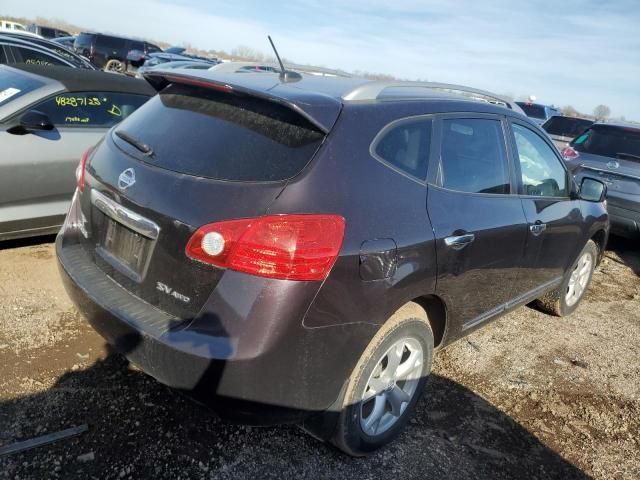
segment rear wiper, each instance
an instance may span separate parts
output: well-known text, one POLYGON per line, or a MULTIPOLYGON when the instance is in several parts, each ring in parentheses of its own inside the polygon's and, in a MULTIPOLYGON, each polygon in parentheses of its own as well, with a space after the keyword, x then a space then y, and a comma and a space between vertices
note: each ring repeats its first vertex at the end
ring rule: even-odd
POLYGON ((627 153, 616 153, 616 156, 619 158, 628 158, 638 160, 640 160, 640 155, 638 155, 627 153))
POLYGON ((123 131, 119 130, 114 133, 120 138, 131 145, 144 154, 149 156, 153 155, 153 151, 150 146, 137 140, 129 135, 123 131))

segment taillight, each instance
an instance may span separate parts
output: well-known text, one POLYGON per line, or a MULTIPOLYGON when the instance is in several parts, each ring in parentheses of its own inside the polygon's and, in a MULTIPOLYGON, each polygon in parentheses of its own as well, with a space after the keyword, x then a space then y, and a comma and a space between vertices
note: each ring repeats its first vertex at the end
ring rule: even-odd
POLYGON ((566 146, 566 147, 562 149, 561 153, 564 159, 570 161, 576 159, 579 155, 579 153, 570 146, 566 146))
POLYGON ((92 152, 95 148, 95 146, 91 146, 84 152, 77 167, 75 174, 76 177, 77 187, 80 192, 84 192, 85 178, 85 173, 88 160, 92 152))
POLYGON ((277 215, 248 219, 226 221, 209 224, 198 229, 186 245, 186 255, 193 259, 220 267, 265 277, 295 280, 323 280, 327 276, 335 261, 342 245, 344 236, 345 222, 343 217, 336 215, 314 214, 296 214, 292 215, 277 215))

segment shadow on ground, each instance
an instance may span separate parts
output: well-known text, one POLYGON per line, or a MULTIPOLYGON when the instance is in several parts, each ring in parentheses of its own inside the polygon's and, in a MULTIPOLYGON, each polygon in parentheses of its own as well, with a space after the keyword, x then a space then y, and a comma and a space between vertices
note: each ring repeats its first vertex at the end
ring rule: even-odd
POLYGON ((613 261, 622 262, 634 271, 635 274, 640 277, 640 242, 620 237, 611 236, 607 246, 607 250, 615 253, 621 259, 619 260, 610 256, 608 257, 613 261))
POLYGON ((79 436, 33 450, 0 458, 0 478, 259 478, 419 478, 482 479, 520 478, 587 478, 585 474, 538 441, 535 437, 499 410, 463 386, 444 377, 433 375, 414 418, 404 433, 390 446, 365 459, 351 458, 312 438, 293 426, 269 427, 245 427, 222 422, 210 411, 187 400, 130 366, 122 356, 112 353, 85 370, 66 373, 50 388, 40 393, 0 403, 0 445, 87 423, 90 431, 79 436), (93 459, 82 461, 79 456, 92 453, 93 459))
POLYGON ((46 235, 44 236, 39 236, 17 239, 2 241, 0 241, 0 250, 20 248, 21 247, 26 247, 39 245, 52 243, 55 241, 56 235, 46 235))

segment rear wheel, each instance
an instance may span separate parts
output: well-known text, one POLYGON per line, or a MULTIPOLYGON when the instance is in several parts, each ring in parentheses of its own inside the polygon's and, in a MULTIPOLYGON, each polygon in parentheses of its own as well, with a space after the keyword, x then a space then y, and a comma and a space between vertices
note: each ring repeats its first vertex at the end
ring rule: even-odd
POLYGON ((350 455, 359 456, 364 455, 388 443, 400 433, 411 415, 431 368, 434 339, 425 311, 418 305, 410 302, 390 318, 373 339, 361 357, 349 380, 342 411, 332 441, 336 446, 350 455))
POLYGON ((565 276, 563 283, 557 289, 550 292, 536 301, 536 305, 546 312, 558 316, 565 316, 571 314, 578 306, 590 284, 593 272, 596 265, 599 252, 596 244, 591 240, 589 240, 570 269, 565 276))
POLYGON ((123 73, 125 69, 125 66, 123 62, 119 60, 115 59, 111 59, 105 64, 104 69, 106 71, 112 72, 123 73))

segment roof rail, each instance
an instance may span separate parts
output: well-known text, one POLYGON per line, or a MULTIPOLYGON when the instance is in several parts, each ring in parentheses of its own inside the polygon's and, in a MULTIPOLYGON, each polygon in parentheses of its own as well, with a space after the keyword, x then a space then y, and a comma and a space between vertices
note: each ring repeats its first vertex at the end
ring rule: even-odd
POLYGON ((432 82, 394 81, 373 81, 363 84, 355 88, 341 97, 345 101, 370 100, 376 100, 382 92, 389 88, 420 88, 442 90, 457 93, 467 94, 472 98, 494 104, 501 105, 514 110, 521 112, 521 110, 515 103, 505 99, 496 94, 486 91, 466 86, 451 84, 432 82))

